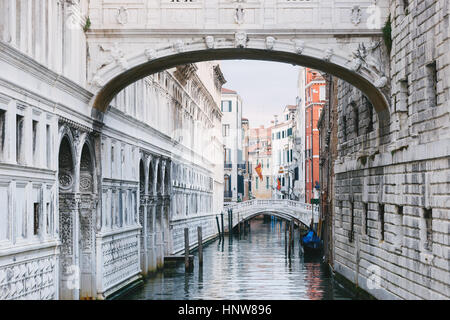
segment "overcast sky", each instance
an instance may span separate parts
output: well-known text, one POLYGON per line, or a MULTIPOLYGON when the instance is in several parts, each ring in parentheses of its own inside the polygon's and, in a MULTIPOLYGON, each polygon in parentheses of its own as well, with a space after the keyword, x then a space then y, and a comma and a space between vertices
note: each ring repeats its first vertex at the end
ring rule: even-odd
POLYGON ((229 89, 237 91, 243 101, 243 117, 249 119, 249 123, 251 128, 257 127, 262 124, 267 127, 275 114, 280 114, 286 105, 295 104, 298 90, 297 86, 299 67, 288 64, 274 62, 245 60, 225 60, 221 62, 221 69, 227 82, 223 87, 229 89))

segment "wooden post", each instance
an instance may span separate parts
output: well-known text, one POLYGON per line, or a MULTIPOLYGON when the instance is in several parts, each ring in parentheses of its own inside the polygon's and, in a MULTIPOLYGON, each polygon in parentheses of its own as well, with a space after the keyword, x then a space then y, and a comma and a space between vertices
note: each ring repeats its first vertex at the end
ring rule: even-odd
POLYGON ((203 264, 203 255, 202 238, 202 227, 200 226, 199 225, 197 229, 198 233, 198 246, 199 262, 199 266, 202 266, 203 264))
POLYGON ((223 210, 221 213, 221 217, 222 231, 222 240, 224 237, 224 223, 223 214, 223 210))
POLYGON ((239 219, 239 212, 238 215, 238 233, 240 238, 241 232, 241 221, 239 219))
POLYGON ((219 237, 221 237, 221 233, 219 221, 218 216, 216 216, 216 220, 218 231, 219 237))
POLYGON ((291 244, 293 249, 294 247, 294 242, 295 230, 294 226, 295 227, 294 221, 292 218, 291 223, 291 244))
POLYGON ((289 224, 289 236, 288 251, 288 255, 291 256, 291 252, 292 236, 292 224, 289 224))
POLYGON ((230 208, 229 213, 229 234, 232 235, 233 231, 233 226, 232 215, 232 211, 230 208))
POLYGON ((187 228, 184 229, 185 248, 185 270, 188 271, 190 266, 189 265, 189 229, 187 228))
POLYGON ((284 237, 285 235, 284 239, 285 247, 285 252, 286 250, 288 245, 287 240, 287 225, 286 220, 284 226, 285 226, 284 231, 284 237))

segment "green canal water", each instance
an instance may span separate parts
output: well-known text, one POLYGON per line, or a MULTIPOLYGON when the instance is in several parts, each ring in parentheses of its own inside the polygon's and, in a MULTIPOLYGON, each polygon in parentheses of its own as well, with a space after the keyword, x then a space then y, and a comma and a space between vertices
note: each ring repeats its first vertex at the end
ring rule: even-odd
POLYGON ((261 219, 251 220, 251 228, 249 233, 245 235, 229 237, 225 236, 224 240, 214 240, 203 248, 204 266, 199 269, 197 252, 194 253, 194 270, 186 274, 183 262, 171 268, 167 268, 146 280, 143 286, 137 288, 120 298, 128 300, 194 300, 202 299, 247 300, 321 300, 352 299, 352 295, 333 280, 326 265, 322 263, 321 258, 309 258, 304 256, 299 247, 299 233, 296 229, 295 245, 290 259, 285 249, 284 223, 274 220, 265 222, 261 219))

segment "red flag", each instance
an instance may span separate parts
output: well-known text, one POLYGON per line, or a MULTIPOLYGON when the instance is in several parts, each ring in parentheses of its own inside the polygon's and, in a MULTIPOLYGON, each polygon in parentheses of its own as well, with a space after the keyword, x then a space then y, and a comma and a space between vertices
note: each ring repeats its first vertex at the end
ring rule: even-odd
POLYGON ((262 180, 263 180, 262 172, 261 163, 259 163, 255 168, 255 170, 257 173, 261 181, 262 180))
POLYGON ((281 182, 279 178, 277 178, 277 190, 281 190, 281 182))

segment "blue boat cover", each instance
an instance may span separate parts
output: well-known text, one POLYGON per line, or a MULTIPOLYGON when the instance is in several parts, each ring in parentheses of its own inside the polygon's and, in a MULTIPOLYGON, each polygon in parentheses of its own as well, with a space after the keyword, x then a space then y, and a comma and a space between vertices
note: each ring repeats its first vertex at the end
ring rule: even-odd
POLYGON ((318 237, 317 236, 314 231, 310 230, 303 238, 303 242, 306 244, 307 243, 320 243, 320 238, 318 237))

